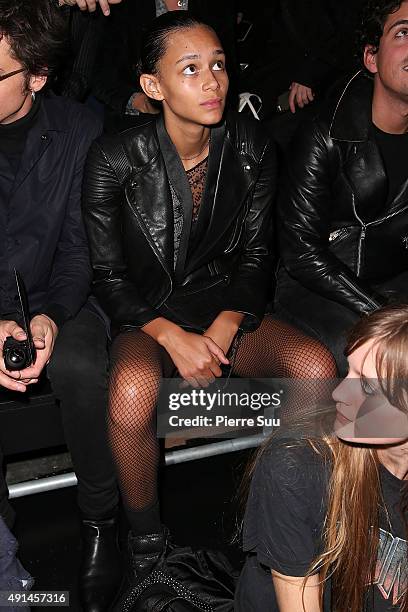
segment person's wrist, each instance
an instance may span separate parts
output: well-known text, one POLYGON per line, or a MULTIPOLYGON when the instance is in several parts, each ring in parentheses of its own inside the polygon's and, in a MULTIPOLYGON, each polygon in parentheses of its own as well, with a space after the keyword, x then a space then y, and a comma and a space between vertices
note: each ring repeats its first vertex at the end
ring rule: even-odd
POLYGON ((237 332, 238 332, 239 326, 238 322, 229 320, 217 320, 212 324, 210 329, 217 335, 220 335, 224 337, 233 339, 237 332))
POLYGON ((166 322, 166 324, 162 327, 157 335, 156 339, 159 344, 168 351, 169 348, 173 345, 177 338, 179 338, 186 333, 183 329, 176 325, 170 322, 166 322))

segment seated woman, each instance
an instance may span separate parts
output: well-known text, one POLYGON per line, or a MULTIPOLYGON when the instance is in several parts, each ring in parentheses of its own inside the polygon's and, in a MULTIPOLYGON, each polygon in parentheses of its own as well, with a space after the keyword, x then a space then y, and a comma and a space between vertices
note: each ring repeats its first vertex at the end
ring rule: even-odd
POLYGON ((389 306, 362 319, 352 331, 347 349, 349 368, 348 376, 333 392, 336 409, 334 432, 308 439, 269 441, 259 454, 251 485, 244 524, 244 547, 248 555, 236 594, 236 611, 241 612, 346 612, 408 610, 408 549, 407 545, 408 493, 408 306, 389 306))
POLYGON ((146 34, 141 59, 141 86, 150 99, 162 105, 162 113, 145 124, 95 142, 89 157, 84 184, 84 214, 90 242, 95 291, 117 334, 111 352, 110 407, 110 435, 122 493, 131 528, 129 547, 135 573, 139 576, 150 569, 163 547, 163 532, 159 514, 157 480, 159 448, 155 430, 155 410, 161 378, 177 372, 190 386, 206 386, 222 375, 220 365, 233 362, 235 372, 242 376, 296 375, 305 366, 309 376, 333 376, 332 357, 318 343, 267 317, 263 319, 272 277, 272 209, 276 180, 275 152, 259 125, 238 115, 222 117, 228 86, 223 49, 213 29, 177 10, 158 17, 146 34), (232 343, 241 329, 243 336, 233 359, 229 356, 232 343), (292 347, 299 346, 299 358, 290 372, 292 347), (277 359, 275 347, 281 346, 281 360, 277 359))

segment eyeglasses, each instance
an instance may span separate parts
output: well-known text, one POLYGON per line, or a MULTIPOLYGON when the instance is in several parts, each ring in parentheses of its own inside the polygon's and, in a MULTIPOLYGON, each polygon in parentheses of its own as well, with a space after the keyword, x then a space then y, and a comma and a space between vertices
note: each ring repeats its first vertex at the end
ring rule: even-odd
POLYGON ((7 79, 10 77, 22 72, 26 70, 25 68, 21 68, 17 70, 15 70, 13 71, 0 76, 0 81, 2 81, 7 79))

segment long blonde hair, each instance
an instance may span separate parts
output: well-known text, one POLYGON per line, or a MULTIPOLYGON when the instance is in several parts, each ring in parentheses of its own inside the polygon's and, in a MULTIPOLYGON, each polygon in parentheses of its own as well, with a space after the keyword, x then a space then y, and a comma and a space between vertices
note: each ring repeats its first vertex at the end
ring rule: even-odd
MULTIPOLYGON (((367 594, 367 586, 374 582, 379 542, 379 517, 381 508, 385 507, 382 495, 378 457, 375 448, 343 442, 332 433, 333 408, 319 407, 306 407, 303 416, 288 425, 303 434, 285 443, 286 447, 309 444, 330 468, 327 511, 323 531, 323 550, 312 563, 304 580, 304 589, 308 578, 319 571, 322 601, 326 582, 330 577, 332 597, 331 612, 362 612, 367 594), (308 435, 307 429, 311 422, 320 424, 320 429, 308 435)), ((392 405, 408 414, 408 305, 394 305, 382 309, 363 318, 352 330, 346 350, 347 355, 372 340, 377 348, 376 359, 376 368, 383 393, 392 405)), ((257 463, 277 436, 273 435, 258 450, 254 458, 247 466, 239 494, 242 508, 247 497, 250 483, 257 463)), ((403 488, 400 507, 406 526, 408 540, 408 481, 403 488)), ((408 595, 406 592, 400 605, 401 612, 408 612, 408 595)))
MULTIPOLYGON (((321 597, 325 581, 330 577, 332 581, 332 612, 362 612, 368 587, 374 581, 379 541, 379 520, 380 508, 384 507, 379 472, 379 462, 375 448, 342 442, 333 436, 327 436, 324 440, 326 451, 330 457, 332 468, 328 494, 328 509, 325 522, 323 552, 312 563, 307 577, 319 570, 321 581, 321 597)), ((378 311, 362 319, 352 330, 346 351, 348 355, 370 340, 377 347, 376 367, 382 391, 391 404, 408 414, 408 306, 393 305, 378 311)), ((408 482, 402 489, 401 510, 407 528, 408 482)), ((408 595, 406 592, 400 604, 400 612, 408 612, 408 595)))

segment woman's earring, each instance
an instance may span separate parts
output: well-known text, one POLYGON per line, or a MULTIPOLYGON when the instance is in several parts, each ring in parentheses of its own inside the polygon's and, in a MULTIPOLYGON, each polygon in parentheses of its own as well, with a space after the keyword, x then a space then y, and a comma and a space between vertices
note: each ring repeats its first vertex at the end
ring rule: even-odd
POLYGON ((31 96, 32 102, 34 102, 36 97, 36 93, 33 91, 31 91, 31 96))

